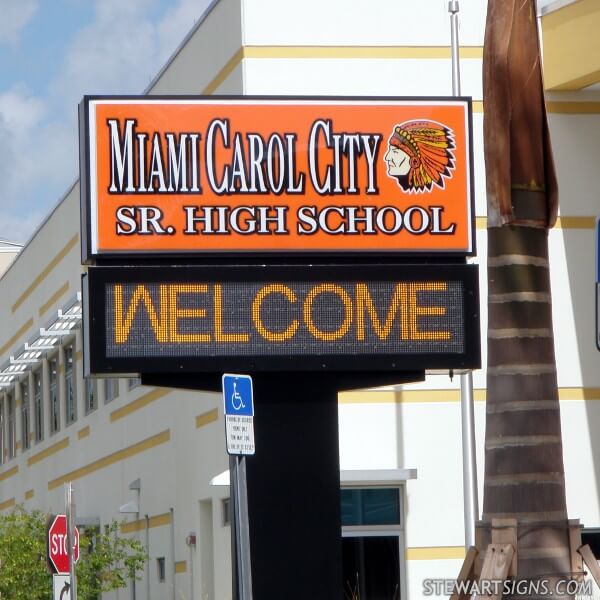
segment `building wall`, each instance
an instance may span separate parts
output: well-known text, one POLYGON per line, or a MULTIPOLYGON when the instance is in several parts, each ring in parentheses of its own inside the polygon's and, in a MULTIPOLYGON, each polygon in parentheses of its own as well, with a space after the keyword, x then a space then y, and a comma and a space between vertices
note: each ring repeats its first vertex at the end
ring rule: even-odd
POLYGON ((4 245, 0 240, 0 277, 6 270, 17 256, 21 248, 21 245, 7 244, 4 245))
MULTIPOLYGON (((57 512, 64 510, 63 482, 73 480, 79 519, 103 523, 125 517, 123 532, 146 542, 146 523, 150 542, 150 567, 136 587, 143 598, 150 583, 150 598, 190 598, 192 586, 195 598, 230 598, 230 530, 222 522, 222 500, 230 494, 227 486, 211 485, 213 478, 227 469, 220 398, 214 394, 129 386, 128 379, 121 379, 119 397, 106 404, 104 381, 98 381, 98 407, 86 415, 80 332, 74 334, 77 369, 77 421, 67 426, 64 411, 64 382, 59 384, 61 428, 51 436, 48 424, 48 401, 45 397, 45 439, 0 464, 0 509, 9 510, 16 504, 57 512), (156 558, 166 557, 166 582, 156 582, 156 558), (119 508, 132 500, 138 503, 139 514, 119 514, 119 508), (197 546, 188 548, 184 539, 195 531, 197 546), (140 478, 140 495, 128 486, 140 478)), ((420 95, 451 95, 451 70, 447 2, 440 0, 423 0, 409 5, 381 0, 284 3, 273 0, 222 0, 215 2, 149 89, 150 94, 185 94, 420 95)), ((461 426, 458 377, 430 375, 424 383, 339 394, 340 460, 342 471, 416 469, 416 479, 403 480, 406 588, 410 599, 421 598, 423 578, 455 577, 464 556, 461 426)), ((569 513, 587 526, 600 527, 598 426, 600 419, 600 378, 594 328, 594 219, 596 202, 597 136, 600 124, 597 106, 583 93, 551 95, 549 109, 561 194, 561 222, 549 233, 553 300, 569 513)), ((80 289, 79 185, 75 184, 0 280, 0 365, 50 322, 80 289)), ((462 92, 473 97, 477 235, 483 338, 487 327, 486 284, 485 178, 483 161, 481 65, 485 1, 461 1, 462 92)), ((479 496, 482 501, 485 410, 485 371, 474 373, 479 496)), ((106 595, 107 599, 130 598, 130 590, 106 595)), ((49 354, 41 365, 47 385, 49 354)), ((64 352, 58 352, 62 366, 59 381, 64 377, 64 352)), ((17 405, 17 433, 20 429, 20 411, 17 405)), ((17 404, 23 400, 16 385, 17 404)))

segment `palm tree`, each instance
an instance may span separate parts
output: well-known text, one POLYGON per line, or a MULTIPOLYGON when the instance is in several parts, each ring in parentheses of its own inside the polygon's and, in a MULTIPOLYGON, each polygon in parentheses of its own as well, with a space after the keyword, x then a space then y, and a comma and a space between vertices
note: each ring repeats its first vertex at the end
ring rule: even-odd
POLYGON ((488 211, 488 337, 487 400, 483 521, 487 522, 496 517, 512 517, 518 521, 518 579, 567 578, 571 570, 560 417, 553 335, 548 253, 548 231, 555 223, 557 211, 557 189, 544 102, 535 4, 535 0, 488 0, 484 53, 484 132, 488 211))

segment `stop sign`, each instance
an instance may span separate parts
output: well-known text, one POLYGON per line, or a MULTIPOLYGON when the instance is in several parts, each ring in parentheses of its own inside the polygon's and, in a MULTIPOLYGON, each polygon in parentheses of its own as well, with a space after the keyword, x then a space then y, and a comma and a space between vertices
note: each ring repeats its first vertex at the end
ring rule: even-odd
MULTIPOLYGON (((67 540, 67 522, 66 515, 57 515, 54 519, 48 531, 48 553, 49 559, 57 573, 62 574, 69 574, 69 554, 67 540)), ((76 563, 79 558, 79 534, 78 529, 74 526, 74 546, 73 555, 76 563)))

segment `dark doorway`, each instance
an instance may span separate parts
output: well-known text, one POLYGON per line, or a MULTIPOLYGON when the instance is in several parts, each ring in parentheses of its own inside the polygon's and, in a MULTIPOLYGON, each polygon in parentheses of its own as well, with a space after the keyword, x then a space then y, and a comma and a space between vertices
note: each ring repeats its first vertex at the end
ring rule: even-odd
POLYGON ((344 537, 342 543, 343 556, 344 596, 345 600, 400 600, 400 571, 399 538, 395 535, 382 536, 344 537))
POLYGON ((342 547, 342 562, 344 589, 344 600, 401 600, 401 547, 403 514, 400 488, 388 485, 373 487, 349 487, 341 489, 342 547))

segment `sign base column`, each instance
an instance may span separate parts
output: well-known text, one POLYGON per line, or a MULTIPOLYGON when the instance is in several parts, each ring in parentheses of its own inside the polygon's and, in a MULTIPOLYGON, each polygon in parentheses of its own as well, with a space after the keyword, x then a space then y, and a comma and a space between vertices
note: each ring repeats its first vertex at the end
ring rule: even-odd
POLYGON ((342 599, 341 528, 337 391, 333 382, 320 374, 300 373, 254 374, 256 455, 247 458, 247 478, 253 593, 254 598, 274 598, 324 600, 342 599))

